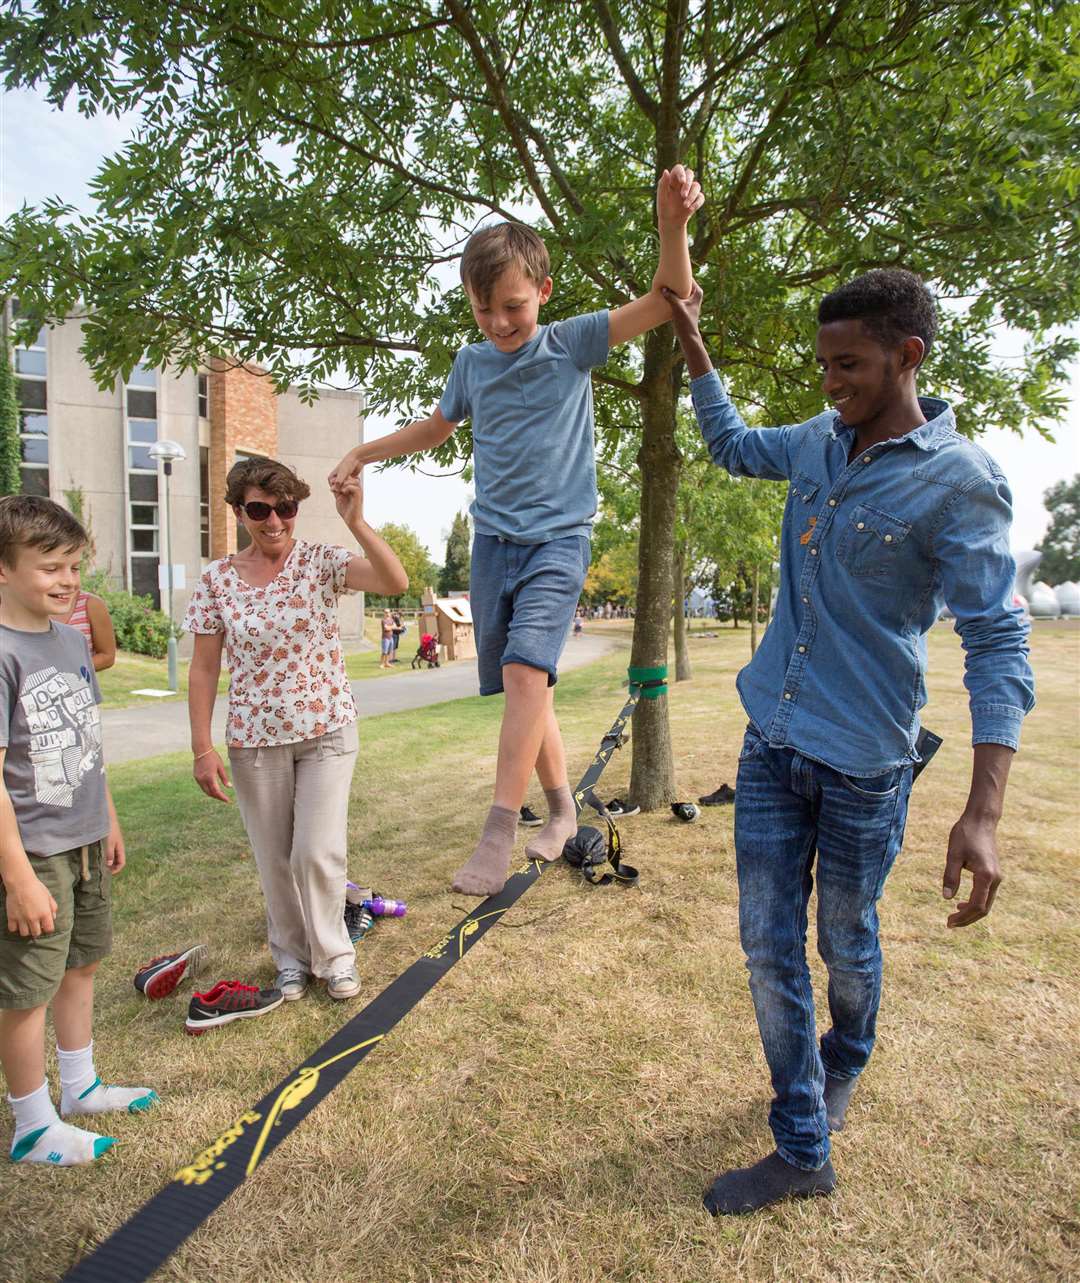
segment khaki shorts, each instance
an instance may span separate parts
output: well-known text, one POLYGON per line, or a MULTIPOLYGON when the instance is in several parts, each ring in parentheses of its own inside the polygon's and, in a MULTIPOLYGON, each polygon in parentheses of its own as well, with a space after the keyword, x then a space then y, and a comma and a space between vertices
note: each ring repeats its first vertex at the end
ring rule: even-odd
POLYGON ((6 895, 0 883, 0 1009, 28 1009, 48 1003, 58 989, 66 971, 98 961, 110 952, 112 940, 111 905, 111 872, 106 868, 103 842, 48 857, 29 856, 34 873, 52 894, 57 906, 53 932, 36 937, 23 937, 8 930, 6 895), (82 879, 82 853, 85 848, 90 878, 82 879))

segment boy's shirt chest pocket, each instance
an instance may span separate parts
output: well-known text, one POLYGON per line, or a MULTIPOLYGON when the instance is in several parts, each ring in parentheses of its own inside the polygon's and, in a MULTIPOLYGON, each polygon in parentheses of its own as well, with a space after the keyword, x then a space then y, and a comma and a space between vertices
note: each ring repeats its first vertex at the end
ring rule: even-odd
POLYGON ((869 505, 861 504, 855 506, 840 534, 836 557, 853 576, 889 576, 895 573, 905 553, 905 543, 912 530, 911 523, 869 505))
POLYGON ((533 410, 549 408, 559 403, 561 395, 560 361, 553 359, 535 362, 514 371, 515 391, 523 408, 533 410))

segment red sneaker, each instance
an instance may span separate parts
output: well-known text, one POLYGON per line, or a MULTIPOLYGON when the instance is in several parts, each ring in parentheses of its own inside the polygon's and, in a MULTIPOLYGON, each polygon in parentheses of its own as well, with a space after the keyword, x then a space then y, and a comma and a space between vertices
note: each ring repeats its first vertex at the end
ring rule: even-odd
POLYGON ((183 952, 160 956, 147 963, 136 972, 133 982, 136 989, 150 1000, 161 999, 173 992, 185 974, 197 975, 205 964, 209 950, 205 944, 199 944, 183 952))
POLYGON ((282 992, 275 988, 262 989, 235 981, 219 981, 209 991, 192 995, 185 1025, 188 1035, 199 1036, 205 1029, 219 1026, 238 1019, 263 1015, 280 1005, 284 1000, 282 992))

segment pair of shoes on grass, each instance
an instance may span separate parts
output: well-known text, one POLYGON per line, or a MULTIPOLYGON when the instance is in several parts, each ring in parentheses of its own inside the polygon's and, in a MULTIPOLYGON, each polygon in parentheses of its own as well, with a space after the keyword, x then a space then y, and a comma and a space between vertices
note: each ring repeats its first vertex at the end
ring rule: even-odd
MULTIPOLYGON (((240 1018, 263 1014, 279 1005, 284 996, 276 989, 263 990, 234 981, 219 981, 208 991, 192 994, 185 1026, 188 1033, 198 1035, 208 1028, 218 1026, 240 1018)), ((136 990, 151 1000, 162 1000, 175 990, 186 975, 196 975, 204 968, 209 954, 208 945, 199 944, 181 952, 163 955, 153 959, 136 972, 133 982, 136 990)))

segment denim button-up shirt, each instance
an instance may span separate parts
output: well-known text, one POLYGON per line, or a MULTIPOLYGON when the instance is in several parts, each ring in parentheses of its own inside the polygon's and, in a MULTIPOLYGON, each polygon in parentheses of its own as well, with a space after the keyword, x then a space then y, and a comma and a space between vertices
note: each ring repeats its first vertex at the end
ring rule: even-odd
POLYGON ((953 412, 943 400, 920 398, 928 422, 906 435, 872 445, 849 460, 855 435, 832 410, 797 426, 750 430, 733 407, 714 370, 691 381, 694 409, 713 460, 733 474, 790 482, 782 528, 780 586, 774 616, 751 663, 738 674, 737 686, 748 717, 775 748, 787 746, 850 776, 872 776, 919 759, 914 746, 925 701, 926 634, 947 604, 962 640, 974 743, 993 742, 1017 748, 1022 719, 1034 704, 1034 679, 1027 657, 1028 626, 1013 599, 1015 567, 1010 551, 1011 495, 1003 474, 987 452, 956 433, 953 412))

